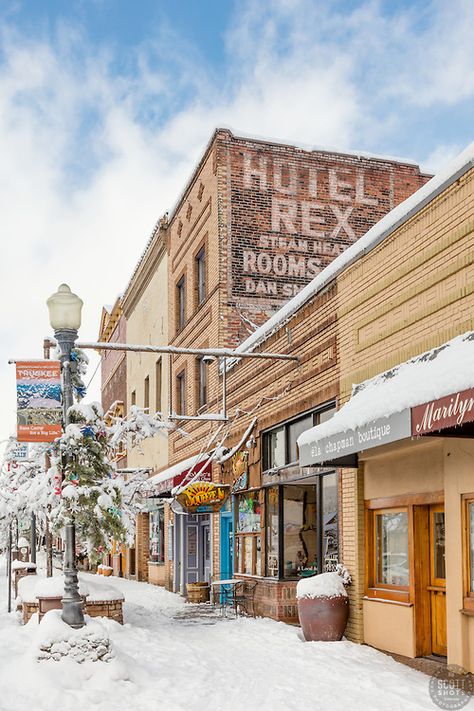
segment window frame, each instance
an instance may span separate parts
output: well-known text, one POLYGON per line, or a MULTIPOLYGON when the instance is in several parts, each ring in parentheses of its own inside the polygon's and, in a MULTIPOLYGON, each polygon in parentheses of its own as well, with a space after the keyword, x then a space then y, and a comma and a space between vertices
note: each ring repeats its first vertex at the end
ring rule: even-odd
POLYGON ((207 255, 206 244, 202 244, 195 256, 194 260, 195 268, 196 298, 196 307, 198 308, 206 301, 207 297, 207 255))
POLYGON ((470 505, 474 505, 474 493, 466 493, 461 495, 462 513, 462 528, 463 532, 462 551, 463 575, 463 609, 474 614, 474 592, 471 588, 471 570, 470 549, 471 543, 470 522, 469 509, 470 505))
POLYGON ((196 384, 197 388, 197 398, 198 410, 205 408, 208 404, 208 371, 207 373, 208 364, 204 356, 199 356, 196 358, 197 372, 196 384))
POLYGON ((262 489, 254 489, 235 495, 234 514, 235 518, 234 523, 234 543, 235 573, 243 575, 250 575, 256 577, 263 577, 264 564, 262 542, 264 540, 265 532, 262 526, 262 516, 264 503, 262 501, 262 489), (258 531, 251 531, 241 532, 238 530, 239 512, 239 499, 244 496, 248 495, 255 492, 260 511, 259 516, 260 518, 258 531), (245 565, 245 548, 247 539, 251 541, 252 552, 251 553, 251 572, 244 571, 245 565), (258 539, 260 539, 260 565, 258 566, 258 551, 257 549, 258 539), (260 568, 259 572, 257 572, 258 567, 260 568))
POLYGON ((186 372, 183 368, 176 376, 176 391, 177 415, 186 415, 186 372))
POLYGON ((159 523, 158 526, 158 549, 157 560, 152 560, 151 547, 151 530, 152 532, 151 521, 149 527, 148 563, 149 562, 156 565, 163 565, 166 561, 165 538, 165 509, 164 504, 160 504, 155 510, 150 512, 148 516, 158 515, 161 522, 161 528, 159 523), (162 533, 160 533, 162 527, 162 533))
POLYGON ((183 330, 186 324, 186 278, 184 273, 176 283, 176 323, 177 333, 183 330))
POLYGON ((407 603, 411 602, 411 590, 413 583, 412 577, 413 573, 411 560, 413 548, 413 509, 411 505, 390 506, 367 509, 366 527, 367 531, 366 579, 366 594, 368 598, 407 603), (402 513, 406 513, 407 517, 408 585, 400 585, 386 584, 378 582, 377 538, 377 517, 386 513, 402 513))
POLYGON ((155 412, 162 412, 162 380, 163 366, 163 362, 160 356, 155 363, 155 412))
POLYGON ((144 401, 143 399, 144 406, 143 404, 144 409, 148 411, 149 414, 150 410, 150 379, 149 375, 147 375, 144 380, 144 401))
POLYGON ((262 469, 262 473, 276 470, 298 464, 299 458, 294 461, 289 461, 291 448, 290 439, 290 427, 300 421, 312 417, 312 426, 319 424, 321 415, 331 410, 336 411, 336 402, 331 400, 283 422, 279 423, 268 429, 262 432, 263 456, 262 469), (285 454, 285 464, 276 466, 268 466, 269 462, 269 456, 268 445, 272 434, 282 429, 284 430, 285 454))

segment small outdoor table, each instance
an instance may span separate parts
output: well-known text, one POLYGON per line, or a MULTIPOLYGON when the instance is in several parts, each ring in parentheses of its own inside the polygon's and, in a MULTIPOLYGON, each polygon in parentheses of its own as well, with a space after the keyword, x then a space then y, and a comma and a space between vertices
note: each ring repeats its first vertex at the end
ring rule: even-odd
POLYGON ((235 587, 239 584, 243 582, 241 579, 231 578, 229 579, 216 580, 211 582, 211 586, 213 589, 213 593, 212 597, 214 602, 214 591, 216 588, 220 588, 220 607, 223 614, 224 614, 229 602, 233 599, 234 595, 235 587))

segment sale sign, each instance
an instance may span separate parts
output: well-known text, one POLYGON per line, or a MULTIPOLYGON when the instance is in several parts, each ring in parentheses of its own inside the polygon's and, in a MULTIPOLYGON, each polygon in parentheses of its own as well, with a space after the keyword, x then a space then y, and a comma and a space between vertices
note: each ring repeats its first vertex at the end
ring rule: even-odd
POLYGON ((17 391, 17 441, 22 442, 50 442, 60 436, 62 431, 61 382, 59 361, 46 360, 44 361, 24 361, 16 363, 17 391))

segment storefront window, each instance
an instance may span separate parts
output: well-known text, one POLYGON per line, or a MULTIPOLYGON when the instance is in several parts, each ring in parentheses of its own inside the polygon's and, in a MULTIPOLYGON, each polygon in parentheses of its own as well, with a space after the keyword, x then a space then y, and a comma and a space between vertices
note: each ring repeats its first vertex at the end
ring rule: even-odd
POLYGON ((323 476, 322 481, 323 517, 322 525, 323 529, 323 546, 324 570, 329 571, 334 570, 338 562, 338 493, 338 482, 336 472, 323 476))
POLYGON ((149 516, 149 560, 152 562, 164 563, 165 559, 164 544, 164 507, 160 506, 157 510, 150 513, 149 516))
POLYGON ((260 491, 251 491, 236 497, 236 512, 237 516, 236 533, 236 569, 238 572, 252 575, 261 575, 261 509, 259 495, 260 491))
POLYGON ((313 569, 317 572, 318 566, 317 553, 316 490, 316 486, 299 486, 292 485, 283 487, 283 536, 284 578, 295 577, 304 570, 313 569))
POLYGON ((278 515, 278 487, 271 487, 266 490, 266 571, 268 576, 273 577, 278 577, 279 572, 278 567, 278 560, 279 556, 278 547, 279 536, 278 515))
POLYGON ((272 577, 291 578, 334 570, 338 562, 338 480, 336 471, 331 473, 314 477, 315 484, 290 484, 268 487, 265 491, 265 525, 266 559, 265 575, 272 577), (282 521, 280 522, 280 511, 282 511, 282 521), (280 571, 280 559, 283 563, 280 571))
POLYGON ((376 514, 375 528, 376 542, 376 576, 375 583, 400 587, 409 586, 408 542, 408 516, 406 511, 384 511, 376 514))
POLYGON ((469 567, 470 573, 469 578, 469 592, 474 594, 474 501, 468 501, 467 505, 468 507, 468 518, 469 540, 469 559, 470 563, 469 567))
POLYGON ((251 533, 260 531, 260 514, 259 491, 253 491, 242 495, 238 496, 238 512, 237 533, 251 533))

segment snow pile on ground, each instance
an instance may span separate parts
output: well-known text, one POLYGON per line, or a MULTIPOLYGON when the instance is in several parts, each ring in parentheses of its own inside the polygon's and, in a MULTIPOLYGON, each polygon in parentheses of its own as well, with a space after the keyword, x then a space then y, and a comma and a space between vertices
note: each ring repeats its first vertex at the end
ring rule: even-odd
MULTIPOLYGON (((4 569, 0 566, 0 711, 78 711, 148 711, 159 708, 168 711, 296 711, 303 709, 325 711, 400 711, 434 711, 428 688, 429 677, 399 664, 373 649, 345 641, 304 643, 300 628, 271 620, 245 618, 227 619, 218 615, 203 622, 182 617, 183 611, 194 608, 178 596, 150 584, 113 578, 113 585, 125 594, 124 612, 128 622, 123 626, 104 617, 99 620, 112 644, 115 656, 106 665, 88 661, 79 664, 69 658, 38 662, 31 654, 39 627, 35 619, 22 627, 15 613, 7 614, 4 569)), ((109 579, 81 573, 87 582, 107 583, 109 579)))
MULTIPOLYGON (((19 602, 32 603, 37 601, 38 596, 45 597, 62 597, 64 593, 64 575, 59 575, 48 578, 36 575, 27 575, 19 580, 18 585, 18 596, 19 602)), ((89 589, 87 584, 79 577, 79 592, 81 596, 85 596, 89 594, 89 589)))
POLYGON ((328 572, 317 575, 300 579, 297 584, 296 595, 298 599, 307 598, 316 598, 323 597, 330 598, 334 597, 347 596, 347 593, 340 575, 336 572, 328 572))
MULTIPOLYGON (((47 598, 56 597, 62 597, 64 593, 65 585, 64 575, 60 574, 49 578, 45 577, 32 575, 26 576, 20 579, 18 585, 18 594, 19 602, 35 603, 38 597, 43 597, 47 598)), ((97 576, 87 575, 87 583, 82 574, 79 574, 79 594, 84 597, 88 602, 99 601, 124 600, 124 595, 118 588, 106 583, 99 582, 97 576)))
POLYGON ((62 612, 58 610, 51 610, 44 615, 34 639, 32 651, 35 658, 39 661, 53 660, 58 662, 66 657, 78 663, 102 661, 109 662, 115 656, 107 633, 99 619, 93 620, 85 615, 86 626, 79 629, 73 629, 61 619, 62 612))

